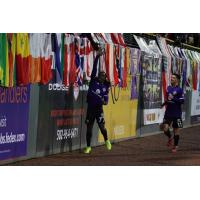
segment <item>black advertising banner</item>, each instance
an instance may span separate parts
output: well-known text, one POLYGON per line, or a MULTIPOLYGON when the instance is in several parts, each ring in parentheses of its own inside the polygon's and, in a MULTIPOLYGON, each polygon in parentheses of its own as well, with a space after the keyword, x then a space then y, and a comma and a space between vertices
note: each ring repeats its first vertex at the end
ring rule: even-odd
POLYGON ((162 102, 161 75, 161 59, 160 57, 156 57, 149 54, 143 52, 142 59, 142 72, 143 82, 144 102, 144 109, 151 109, 160 108, 160 106, 162 102))
POLYGON ((45 152, 46 155, 53 153, 63 152, 67 150, 71 150, 75 146, 81 147, 81 145, 85 144, 85 135, 86 129, 84 121, 85 121, 86 109, 86 98, 88 87, 89 86, 85 85, 80 87, 74 87, 68 88, 63 85, 61 85, 54 83, 49 83, 48 85, 44 85, 40 86, 39 108, 38 125, 37 148, 37 152, 45 152))
POLYGON ((142 69, 142 73, 143 93, 143 99, 144 119, 144 125, 154 124, 155 123, 159 123, 163 121, 164 110, 159 108, 162 103, 162 88, 161 65, 162 59, 159 55, 157 56, 143 52, 142 51, 141 63, 142 69))

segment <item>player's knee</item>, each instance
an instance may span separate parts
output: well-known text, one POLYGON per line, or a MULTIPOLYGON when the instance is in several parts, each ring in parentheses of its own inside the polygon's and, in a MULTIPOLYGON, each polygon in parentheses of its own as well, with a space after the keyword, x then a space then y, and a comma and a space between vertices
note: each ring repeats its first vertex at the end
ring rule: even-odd
POLYGON ((104 132, 108 131, 106 130, 105 125, 102 129, 103 133, 104 132))
POLYGON ((100 122, 99 127, 101 131, 106 131, 105 124, 106 123, 101 123, 100 122))
POLYGON ((163 128, 164 132, 167 132, 169 129, 169 127, 166 123, 163 128))
POLYGON ((97 122, 100 126, 101 125, 103 124, 104 126, 105 122, 105 121, 103 117, 99 117, 101 118, 98 118, 97 122))

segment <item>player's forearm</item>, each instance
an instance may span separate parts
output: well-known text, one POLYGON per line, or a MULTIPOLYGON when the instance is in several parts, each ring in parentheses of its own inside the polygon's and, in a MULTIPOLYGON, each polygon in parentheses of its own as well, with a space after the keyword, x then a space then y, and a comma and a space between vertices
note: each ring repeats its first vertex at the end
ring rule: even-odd
POLYGON ((184 98, 180 97, 182 98, 175 98, 172 100, 176 103, 183 104, 184 102, 184 98))
POLYGON ((97 70, 97 66, 100 55, 97 55, 94 61, 93 68, 91 76, 92 79, 96 77, 97 70))

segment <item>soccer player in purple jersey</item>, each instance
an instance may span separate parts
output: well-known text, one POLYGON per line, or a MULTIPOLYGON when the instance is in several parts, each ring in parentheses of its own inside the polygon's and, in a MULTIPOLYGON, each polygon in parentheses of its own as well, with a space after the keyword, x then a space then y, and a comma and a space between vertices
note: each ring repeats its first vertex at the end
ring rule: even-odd
POLYGON ((91 153, 91 143, 92 131, 95 120, 96 118, 97 123, 104 138, 106 147, 109 150, 111 150, 112 146, 109 140, 108 141, 107 131, 105 127, 105 122, 104 118, 103 105, 107 105, 108 103, 108 97, 110 85, 111 85, 109 81, 107 80, 105 72, 101 71, 98 73, 98 77, 96 77, 97 71, 97 67, 98 61, 100 57, 104 52, 100 48, 95 59, 91 76, 91 79, 87 96, 87 101, 88 105, 87 112, 86 120, 85 122, 87 126, 87 131, 86 136, 87 146, 84 150, 84 153, 88 154, 91 153))
POLYGON ((172 141, 174 140, 174 144, 172 150, 173 153, 177 153, 176 152, 178 148, 180 128, 184 127, 183 126, 182 119, 182 105, 184 102, 184 97, 182 89, 179 86, 180 76, 177 74, 172 74, 171 79, 171 85, 167 87, 166 100, 162 105, 161 107, 164 107, 162 106, 166 105, 166 109, 162 126, 164 126, 162 128, 164 132, 164 134, 168 137, 168 141, 167 146, 171 146, 172 145, 172 141), (174 135, 172 137, 172 134, 170 132, 170 126, 172 126, 174 135))

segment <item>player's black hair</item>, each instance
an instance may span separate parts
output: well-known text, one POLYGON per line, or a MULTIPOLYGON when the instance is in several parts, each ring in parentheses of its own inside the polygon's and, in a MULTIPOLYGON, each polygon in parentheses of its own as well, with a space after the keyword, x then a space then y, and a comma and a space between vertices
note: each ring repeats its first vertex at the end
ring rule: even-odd
POLYGON ((176 77, 179 81, 181 78, 179 74, 173 73, 172 75, 176 76, 176 77))

